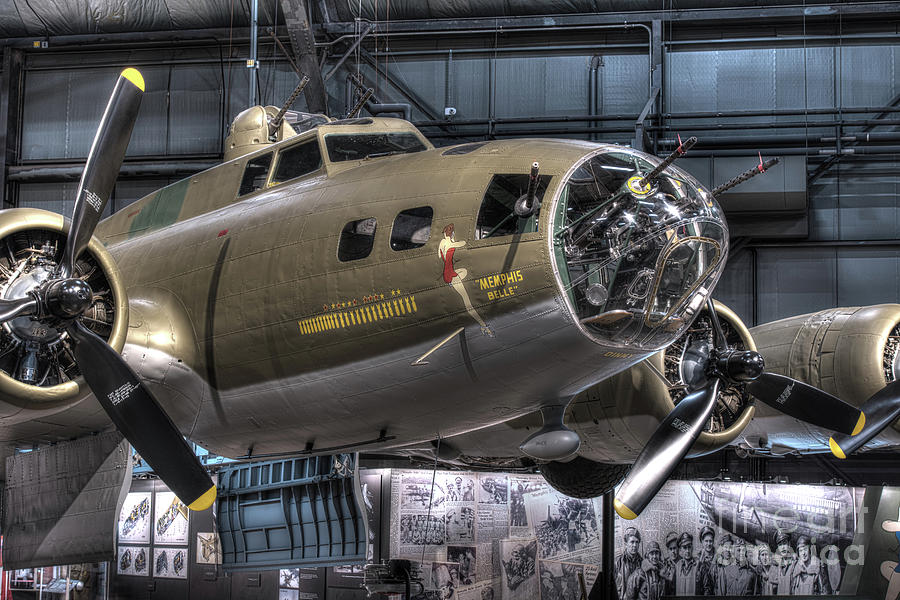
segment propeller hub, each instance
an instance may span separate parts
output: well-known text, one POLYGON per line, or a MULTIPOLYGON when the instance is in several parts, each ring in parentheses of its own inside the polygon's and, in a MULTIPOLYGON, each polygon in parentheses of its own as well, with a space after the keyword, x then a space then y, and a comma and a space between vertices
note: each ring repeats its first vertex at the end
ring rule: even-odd
POLYGON ((54 281, 47 287, 45 295, 46 308, 50 315, 60 319, 71 319, 84 313, 93 303, 93 292, 89 285, 83 280, 76 278, 69 278, 54 281))
MULTIPOLYGON (((38 322, 30 316, 20 316, 7 321, 4 325, 10 333, 20 340, 26 342, 42 343, 49 344, 59 339, 61 332, 54 328, 38 322)), ((22 274, 10 281, 3 294, 4 299, 17 299, 30 297, 32 291, 37 289, 51 279, 53 275, 53 271, 51 267, 40 265, 22 274)))
POLYGON ((729 350, 719 355, 716 362, 716 369, 729 380, 740 383, 752 381, 758 378, 764 370, 765 366, 764 359, 758 352, 752 351, 741 351, 729 350))

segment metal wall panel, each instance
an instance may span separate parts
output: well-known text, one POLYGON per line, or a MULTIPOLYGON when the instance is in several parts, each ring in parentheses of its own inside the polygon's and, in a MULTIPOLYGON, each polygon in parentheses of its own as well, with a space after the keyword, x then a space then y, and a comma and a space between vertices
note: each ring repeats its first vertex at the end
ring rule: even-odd
POLYGON ((748 251, 742 251, 729 257, 728 262, 722 276, 713 293, 715 299, 725 304, 730 308, 747 324, 752 324, 754 293, 753 295, 752 252, 748 251))
POLYGON ((488 106, 491 87, 489 83, 489 58, 466 58, 458 59, 454 57, 451 72, 452 81, 451 88, 451 103, 457 110, 457 118, 474 118, 488 116, 488 106))
POLYGON ((837 267, 838 295, 837 306, 854 306, 884 303, 895 303, 900 301, 900 250, 881 248, 839 248, 837 254, 837 267))
POLYGON ((711 111, 717 109, 716 88, 718 51, 690 51, 688 52, 675 52, 667 54, 668 64, 665 71, 667 78, 666 91, 666 106, 669 111, 679 112, 711 111))
POLYGON ((896 94, 894 87, 894 46, 842 46, 837 49, 840 67, 840 106, 886 106, 896 94))
MULTIPOLYGON (((775 107, 775 54, 773 49, 744 49, 744 50, 717 51, 715 89, 706 91, 705 93, 715 93, 717 109, 725 111, 770 109, 775 107)), ((698 89, 696 93, 704 93, 698 89)))
POLYGON ((758 248, 757 296, 759 324, 791 316, 810 312, 835 306, 837 301, 836 282, 836 253, 834 248, 758 248))
POLYGON ((171 82, 169 86, 168 131, 166 146, 166 153, 175 155, 216 153, 221 152, 223 135, 221 123, 221 112, 223 99, 222 80, 222 71, 220 65, 174 65, 171 70, 171 82))
MULTIPOLYGON (((413 92, 426 103, 435 110, 438 116, 442 117, 446 99, 447 61, 446 57, 432 59, 424 59, 397 61, 392 59, 388 61, 388 73, 397 81, 413 92)), ((413 119, 429 118, 413 107, 413 119)), ((400 101, 401 95, 392 92, 393 96, 400 101)), ((383 69, 385 62, 379 61, 383 69)), ((383 77, 381 81, 382 87, 384 83, 383 77)), ((452 103, 445 106, 454 106, 452 103)), ((462 85, 468 85, 467 81, 462 85)))
MULTIPOLYGON (((630 55, 611 55, 603 54, 602 59, 603 66, 598 69, 598 77, 600 84, 600 114, 639 114, 649 98, 649 58, 646 54, 630 55)), ((580 89, 587 90, 586 83, 580 89)), ((589 74, 585 68, 585 78, 589 74)))
MULTIPOLYGON (((153 66, 140 68, 145 81, 145 90, 138 115, 125 156, 153 156, 167 154, 166 140, 169 135, 169 108, 170 66, 153 66)), ((117 70, 94 89, 85 88, 81 82, 73 83, 73 90, 80 94, 86 94, 99 104, 101 112, 105 107, 107 99, 113 88, 118 74, 117 70)), ((84 124, 89 133, 87 146, 73 146, 72 152, 78 151, 77 158, 86 157, 99 122, 98 120, 84 124)))

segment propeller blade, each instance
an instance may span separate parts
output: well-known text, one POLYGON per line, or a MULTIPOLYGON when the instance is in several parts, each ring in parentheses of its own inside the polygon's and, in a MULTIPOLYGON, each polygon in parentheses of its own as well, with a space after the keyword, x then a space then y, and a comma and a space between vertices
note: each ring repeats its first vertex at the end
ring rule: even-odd
POLYGON ((699 436, 710 417, 716 402, 719 380, 714 378, 705 388, 689 395, 680 401, 659 426, 641 452, 617 493, 614 503, 615 510, 623 519, 634 519, 645 508, 668 479, 672 472, 681 461, 699 436))
POLYGON ((849 435, 855 434, 862 430, 867 416, 857 408, 821 390, 789 377, 768 372, 764 372, 755 380, 749 383, 747 388, 750 394, 772 407, 790 416, 819 427, 849 435))
POLYGON ((137 69, 127 68, 120 74, 104 113, 91 147, 77 192, 71 227, 62 261, 62 276, 67 277, 74 273, 74 266, 78 257, 87 246, 92 236, 115 184, 138 113, 144 89, 144 79, 137 69))
POLYGON ((110 418, 127 439, 183 503, 193 510, 204 510, 212 504, 216 497, 216 487, 179 431, 120 354, 76 320, 65 329, 75 342, 73 350, 76 362, 87 383, 110 418))
POLYGON ((860 407, 865 417, 865 424, 860 431, 851 436, 840 434, 835 435, 830 438, 829 443, 832 453, 839 458, 843 459, 863 446, 900 417, 900 381, 893 381, 874 394, 860 407))
POLYGON ((0 299, 0 324, 18 316, 35 314, 37 311, 37 302, 33 297, 29 296, 24 298, 10 299, 0 299))

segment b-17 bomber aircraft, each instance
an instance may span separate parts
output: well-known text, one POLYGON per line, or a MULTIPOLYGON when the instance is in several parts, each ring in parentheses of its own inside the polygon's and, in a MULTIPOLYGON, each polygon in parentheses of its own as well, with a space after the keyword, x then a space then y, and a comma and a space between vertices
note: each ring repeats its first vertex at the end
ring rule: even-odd
MULTIPOLYGON (((331 119, 295 112, 291 123, 272 107, 252 107, 234 119, 224 163, 162 189, 100 221, 124 155, 145 84, 136 69, 126 69, 118 80, 87 160, 71 221, 43 210, 15 209, 0 212, 0 438, 9 446, 76 439, 115 426, 187 506, 201 510, 215 501, 216 489, 182 436, 224 456, 245 458, 354 452, 433 457, 445 465, 479 469, 538 468, 552 485, 571 495, 598 495, 627 477, 617 493, 616 510, 628 519, 641 512, 683 457, 737 444, 752 452, 771 450, 779 427, 768 427, 769 439, 740 437, 755 412, 751 396, 787 415, 765 417, 788 433, 800 417, 831 440, 837 452, 873 438, 896 418, 890 380, 870 381, 876 408, 862 410, 841 400, 844 372, 813 382, 780 341, 787 329, 810 341, 837 321, 794 321, 764 330, 765 348, 730 310, 710 299, 727 259, 728 230, 715 194, 672 163, 692 142, 686 142, 665 160, 625 147, 574 140, 537 139, 481 142, 436 149, 410 122, 386 118, 331 119)), ((900 308, 882 308, 879 319, 856 319, 880 327, 900 323, 900 308)), ((871 330, 872 353, 881 352, 889 335, 871 330)), ((762 164, 728 184, 733 185, 771 165, 762 164)))

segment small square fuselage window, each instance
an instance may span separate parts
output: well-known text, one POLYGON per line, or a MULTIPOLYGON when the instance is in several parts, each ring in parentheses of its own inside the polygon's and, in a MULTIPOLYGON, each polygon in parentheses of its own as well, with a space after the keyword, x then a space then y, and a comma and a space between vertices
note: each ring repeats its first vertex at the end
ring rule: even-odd
POLYGON ((341 233, 338 250, 338 259, 344 262, 366 258, 370 254, 374 244, 376 225, 376 218, 372 217, 349 222, 345 225, 341 233))
POLYGON ((241 196, 254 192, 264 187, 266 183, 268 172, 272 159, 272 152, 252 158, 247 162, 242 179, 240 187, 239 194, 241 196))
POLYGON ((398 214, 392 227, 390 243, 393 250, 398 251, 413 249, 424 246, 430 237, 433 214, 433 209, 426 206, 405 210, 398 214))

